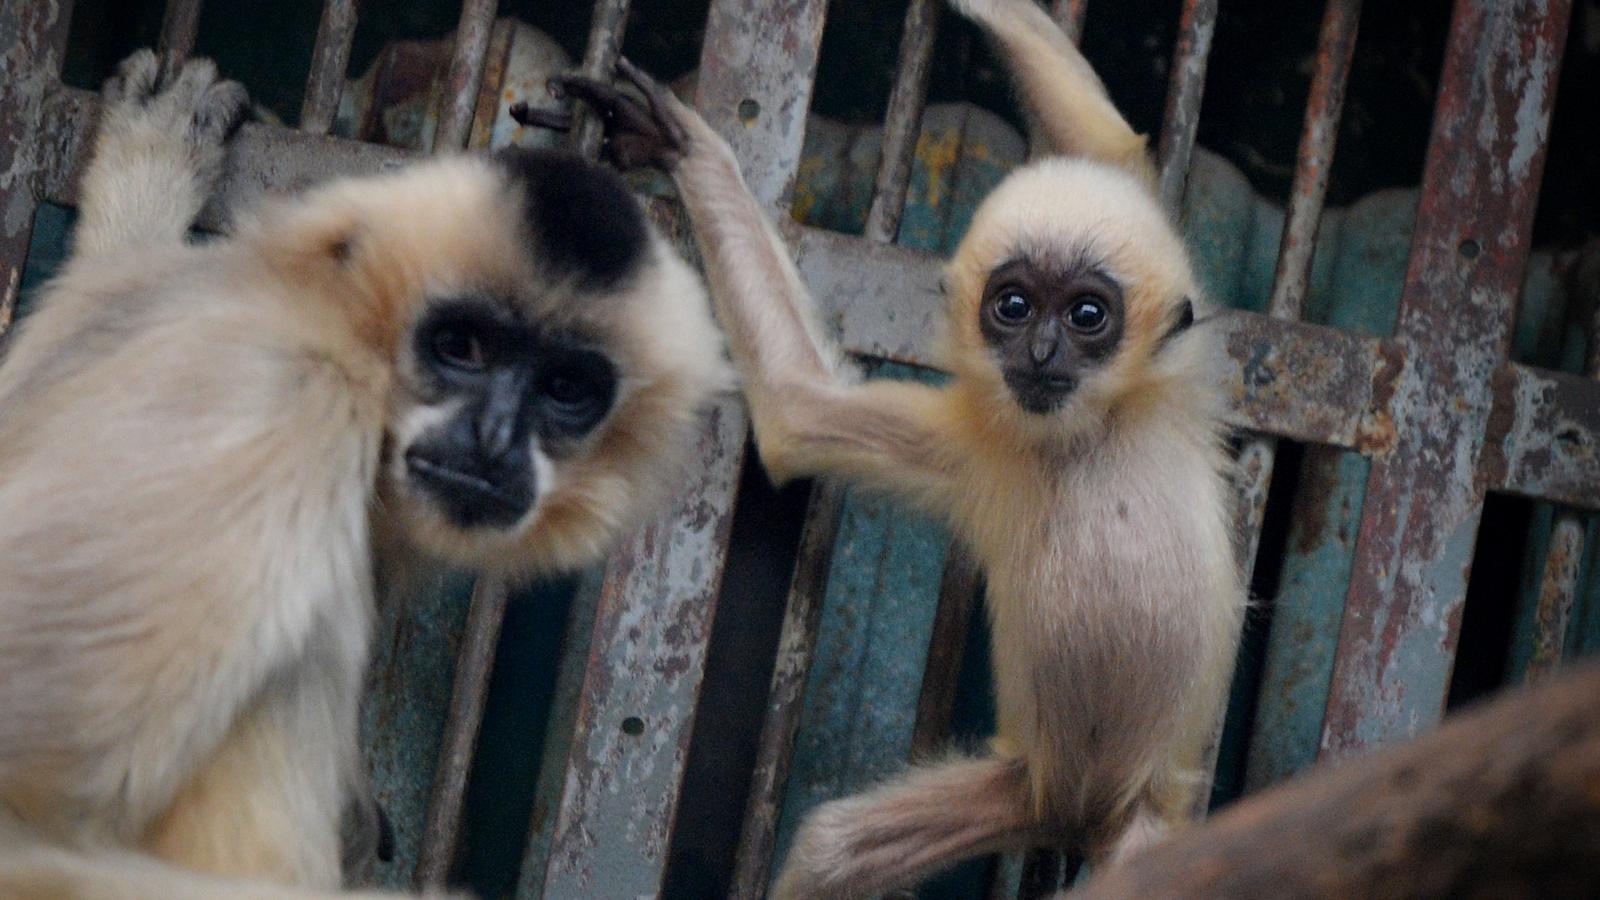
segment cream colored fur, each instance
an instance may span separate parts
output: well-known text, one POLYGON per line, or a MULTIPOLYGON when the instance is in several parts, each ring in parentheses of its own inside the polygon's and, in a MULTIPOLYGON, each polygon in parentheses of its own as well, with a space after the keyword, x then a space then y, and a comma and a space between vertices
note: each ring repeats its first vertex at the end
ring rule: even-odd
POLYGON ((1046 842, 1085 850, 1096 863, 1125 858, 1190 816, 1208 738, 1223 705, 1245 598, 1233 552, 1215 343, 1203 324, 1168 338, 1187 299, 1206 313, 1181 240, 1155 197, 1143 139, 1125 124, 1082 56, 1030 0, 974 0, 956 5, 985 26, 1012 67, 1023 99, 1058 154, 1014 172, 983 204, 947 270, 949 312, 943 364, 955 377, 942 389, 907 383, 855 383, 822 330, 787 250, 745 187, 729 147, 697 114, 667 96, 658 109, 686 139, 672 171, 699 240, 713 297, 743 381, 763 462, 775 479, 838 473, 894 492, 943 517, 979 558, 988 577, 1000 731, 988 757, 919 766, 888 786, 821 806, 806 820, 772 892, 776 899, 869 897, 971 854, 1046 842), (1128 312, 1117 353, 1084 379, 1063 409, 1045 416, 1018 408, 978 330, 980 291, 991 269, 1025 252, 1042 263, 1088 257, 1122 287, 1128 312))
POLYGON ((391 175, 332 183, 301 199, 276 201, 241 221, 234 238, 188 247, 181 238, 220 169, 226 126, 243 102, 242 88, 217 81, 209 63, 191 62, 171 86, 157 86, 153 54, 133 56, 108 88, 102 128, 86 178, 75 254, 9 343, 0 374, 0 898, 323 897, 340 886, 340 812, 365 789, 357 753, 356 713, 373 617, 375 543, 404 560, 422 551, 513 576, 588 563, 672 489, 704 400, 727 382, 719 339, 697 278, 652 231, 648 265, 604 302, 576 303, 538 270, 520 236, 520 193, 489 160, 464 157, 421 163, 391 175), (530 320, 581 325, 611 353, 624 375, 615 408, 580 451, 540 472, 548 482, 519 531, 487 538, 450 529, 407 489, 392 461, 407 437, 396 430, 418 417, 407 331, 429 299, 472 289, 518 298, 530 320))

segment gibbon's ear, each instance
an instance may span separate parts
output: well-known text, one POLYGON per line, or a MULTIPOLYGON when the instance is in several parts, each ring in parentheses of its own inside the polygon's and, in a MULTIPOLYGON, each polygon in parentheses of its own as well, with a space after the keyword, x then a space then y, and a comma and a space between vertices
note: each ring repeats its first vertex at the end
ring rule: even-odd
POLYGON ((363 227, 357 211, 342 204, 291 205, 287 202, 264 211, 249 230, 254 232, 277 260, 286 265, 304 267, 311 271, 322 271, 329 264, 342 268, 349 266, 359 250, 363 227))
POLYGON ((1177 319, 1163 336, 1160 345, 1163 347, 1174 338, 1186 331, 1195 323, 1195 319, 1192 301, 1188 297, 1184 297, 1181 302, 1177 319))

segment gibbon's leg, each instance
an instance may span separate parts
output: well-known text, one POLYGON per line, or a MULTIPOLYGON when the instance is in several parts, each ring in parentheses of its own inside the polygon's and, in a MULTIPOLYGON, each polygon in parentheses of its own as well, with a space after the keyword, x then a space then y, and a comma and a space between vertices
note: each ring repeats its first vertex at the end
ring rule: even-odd
POLYGON ((225 139, 242 117, 248 100, 245 90, 238 82, 219 80, 214 63, 203 59, 190 60, 168 81, 161 80, 157 55, 146 48, 126 58, 103 87, 99 124, 92 159, 82 181, 74 252, 81 256, 180 243, 221 173, 225 139))
POLYGON ((1146 150, 1146 138, 1132 130, 1108 96, 1097 74, 1070 40, 1034 0, 950 0, 954 8, 983 27, 1002 52, 1035 127, 1058 153, 1087 157, 1120 166, 1154 187, 1156 172, 1146 150))
POLYGON ((1063 835, 1051 833, 1033 817, 1026 761, 1016 758, 987 757, 916 766, 894 780, 871 791, 826 803, 812 812, 802 824, 771 893, 772 900, 867 898, 915 881, 936 870, 977 855, 1015 847, 1063 840, 1063 835))
POLYGON ((719 319, 729 338, 730 350, 741 375, 763 464, 778 482, 803 475, 853 473, 880 485, 928 498, 949 496, 944 488, 952 473, 939 451, 939 391, 925 386, 905 383, 854 384, 838 350, 815 321, 814 306, 779 234, 746 186, 730 148, 700 116, 625 59, 618 67, 648 98, 648 108, 606 84, 578 77, 552 78, 551 90, 587 101, 606 113, 608 152, 622 169, 650 163, 670 171, 690 216, 719 319))

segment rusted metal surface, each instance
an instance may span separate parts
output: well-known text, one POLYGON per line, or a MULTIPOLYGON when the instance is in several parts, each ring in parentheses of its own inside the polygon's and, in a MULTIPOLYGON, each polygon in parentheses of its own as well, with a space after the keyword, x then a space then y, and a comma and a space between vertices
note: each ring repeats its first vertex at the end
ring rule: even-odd
POLYGON ((1478 486, 1587 509, 1600 509, 1600 385, 1590 378, 1507 363, 1499 366, 1491 380, 1492 400, 1478 486))
POLYGON ((34 224, 34 217, 49 165, 63 152, 57 143, 60 133, 48 131, 52 123, 44 121, 51 89, 59 76, 72 5, 70 0, 54 2, 9 3, 0 8, 0 336, 11 324, 34 224))
POLYGON ((1176 215, 1181 205, 1201 107, 1207 63, 1215 30, 1218 0, 1184 0, 1172 65, 1158 153, 1160 167, 1159 192, 1164 206, 1176 215))
POLYGON ((359 0, 325 0, 315 41, 305 95, 300 113, 299 128, 308 133, 327 135, 335 118, 345 78, 352 43, 356 29, 359 0))
POLYGON ((875 181, 864 233, 868 240, 884 243, 893 241, 898 230, 906 199, 914 155, 924 113, 931 60, 943 0, 911 0, 905 17, 894 81, 889 95, 880 162, 875 181))
POLYGON ((817 631, 846 493, 839 483, 825 479, 813 489, 808 505, 781 628, 766 709, 742 824, 729 895, 736 900, 757 900, 765 894, 773 861, 777 824, 793 752, 803 695, 816 647, 817 631))
POLYGON ((158 40, 158 49, 162 56, 161 63, 164 76, 169 76, 178 70, 193 52, 197 36, 202 0, 168 0, 165 7, 158 40))
MULTIPOLYGON (((591 26, 580 71, 591 78, 608 79, 620 54, 629 10, 629 0, 598 0, 593 5, 591 26)), ((570 139, 572 148, 590 160, 597 157, 603 132, 601 124, 586 106, 580 105, 570 139)))
POLYGON ((1438 721, 1445 700, 1486 483, 1479 465, 1494 392, 1489 383, 1508 345, 1516 294, 1521 285, 1570 6, 1566 0, 1510 3, 1458 0, 1453 16, 1395 341, 1406 361, 1391 404, 1395 444, 1374 457, 1323 733, 1323 757, 1338 758, 1412 735, 1438 721))
MULTIPOLYGON (((603 587, 572 753, 545 879, 546 897, 654 895, 660 891, 699 691, 743 454, 747 422, 742 405, 729 400, 715 406, 702 441, 699 466, 672 514, 625 543, 613 556, 603 587)), ((825 6, 821 0, 759 3, 754 0, 713 0, 699 70, 697 105, 710 124, 729 140, 757 200, 777 215, 787 213, 814 76, 825 6)))
POLYGON ((1052 14, 1054 19, 1067 35, 1075 43, 1080 43, 1085 15, 1087 10, 1088 0, 1055 0, 1052 4, 1052 14))
POLYGON ((445 719, 443 745, 435 771, 415 877, 419 890, 443 887, 457 842, 466 785, 481 723, 484 702, 507 601, 507 585, 497 578, 479 578, 474 588, 466 622, 462 645, 457 657, 449 708, 445 719))
POLYGON ((455 34, 455 42, 445 89, 441 95, 437 129, 434 136, 433 149, 437 152, 461 149, 465 146, 475 112, 497 5, 496 0, 464 0, 461 15, 455 34))

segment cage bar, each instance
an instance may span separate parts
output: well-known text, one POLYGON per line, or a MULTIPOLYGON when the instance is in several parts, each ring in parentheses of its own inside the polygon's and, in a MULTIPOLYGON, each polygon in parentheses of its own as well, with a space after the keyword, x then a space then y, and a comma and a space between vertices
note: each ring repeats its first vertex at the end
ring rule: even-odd
POLYGON ((337 113, 359 14, 359 0, 325 0, 313 49, 312 62, 300 115, 299 130, 315 134, 327 134, 331 128, 337 113))
POLYGON ((458 653, 450 703, 445 723, 443 743, 435 772, 415 876, 416 886, 423 891, 444 886, 457 842, 466 786, 479 731, 498 640, 507 603, 508 587, 501 578, 480 577, 475 585, 464 630, 462 647, 458 653))
POLYGON ((164 10, 158 41, 163 77, 169 77, 177 72, 192 54, 196 42, 202 0, 168 0, 164 10))
POLYGON ((911 0, 905 17, 898 59, 883 132, 881 156, 863 234, 868 240, 891 243, 898 232, 925 108, 931 61, 943 0, 911 0))
POLYGON ((455 38, 454 48, 445 89, 441 96, 433 147, 436 152, 462 149, 466 144, 476 106, 497 5, 496 0, 464 0, 455 38))
POLYGON ((1066 34, 1075 44, 1081 42, 1082 32, 1088 4, 1088 0, 1054 0, 1052 7, 1052 16, 1066 34))
POLYGON ((794 743, 802 711, 805 687, 815 654, 818 629, 846 493, 845 488, 833 479, 818 480, 809 497, 780 633, 771 682, 730 883, 730 900, 758 900, 765 895, 775 850, 777 826, 794 751, 794 743))
POLYGON ((1175 47, 1158 152, 1159 168, 1159 194, 1163 204, 1176 217, 1180 210, 1197 128, 1208 59, 1215 30, 1218 0, 1184 0, 1175 47))
POLYGON ((1322 757, 1339 759, 1371 746, 1405 739, 1437 722, 1443 712, 1488 473, 1495 461, 1485 444, 1495 392, 1487 377, 1505 356, 1529 247, 1533 216, 1546 150, 1547 131, 1570 11, 1569 0, 1518 1, 1458 0, 1454 8, 1394 345, 1405 357, 1382 428, 1393 436, 1372 464, 1322 737, 1322 757))
MULTIPOLYGON (((590 32, 580 70, 584 76, 608 81, 620 55, 629 11, 629 0, 596 0, 593 8, 590 32)), ((569 137, 570 145, 584 157, 591 160, 598 157, 603 132, 601 124, 586 106, 581 103, 576 111, 575 125, 569 137)))

